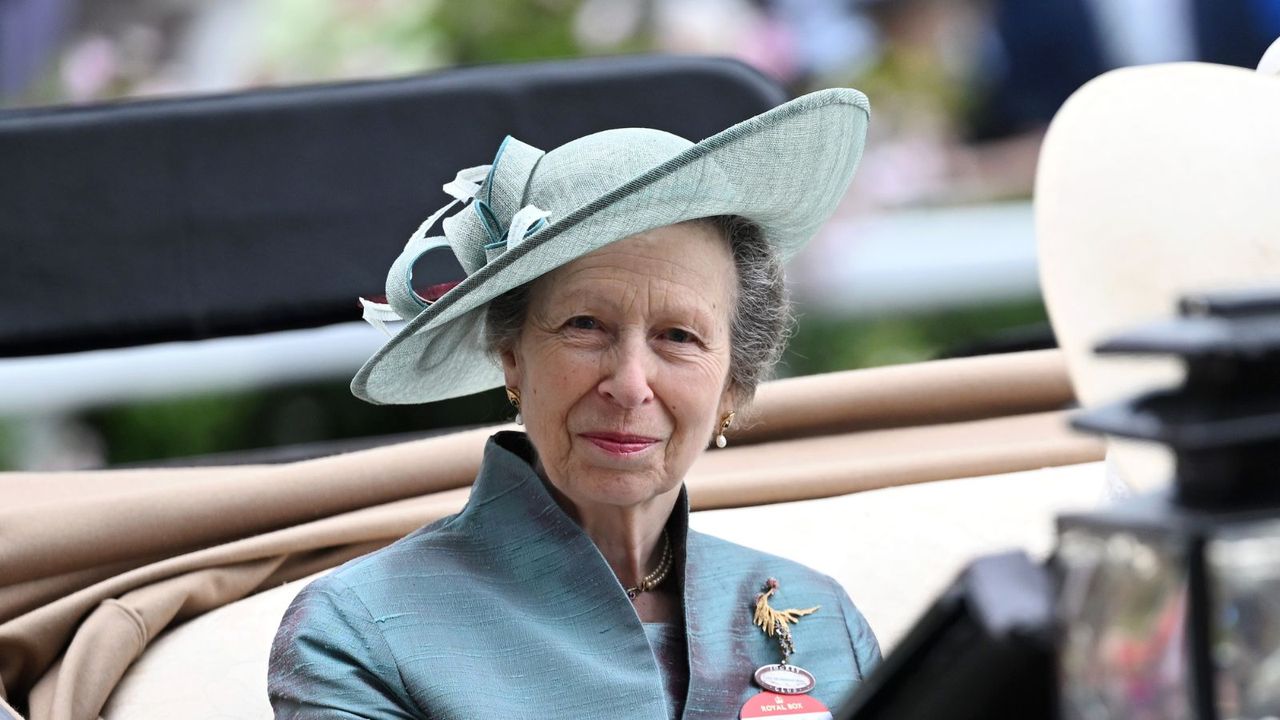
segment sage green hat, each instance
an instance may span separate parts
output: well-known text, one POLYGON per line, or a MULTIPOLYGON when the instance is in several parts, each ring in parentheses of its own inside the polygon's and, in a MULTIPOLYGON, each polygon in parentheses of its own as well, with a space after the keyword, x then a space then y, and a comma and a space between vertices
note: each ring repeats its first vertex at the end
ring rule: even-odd
POLYGON ((845 192, 862 154, 870 109, 865 95, 853 89, 829 89, 802 96, 696 143, 659 130, 637 128, 608 130, 583 137, 546 152, 509 137, 504 140, 492 164, 464 170, 443 188, 455 199, 420 225, 387 275, 386 303, 363 301, 366 319, 385 329, 385 321, 406 322, 360 369, 350 385, 354 395, 376 404, 422 403, 462 396, 503 385, 501 364, 484 348, 483 325, 488 301, 607 244, 653 228, 708 216, 739 215, 756 223, 783 258, 789 258, 805 244, 832 213, 845 192), (427 252, 450 248, 467 276, 437 298, 414 291, 413 267, 427 252), (465 206, 442 222, 444 236, 426 237, 433 224, 459 202, 465 206))

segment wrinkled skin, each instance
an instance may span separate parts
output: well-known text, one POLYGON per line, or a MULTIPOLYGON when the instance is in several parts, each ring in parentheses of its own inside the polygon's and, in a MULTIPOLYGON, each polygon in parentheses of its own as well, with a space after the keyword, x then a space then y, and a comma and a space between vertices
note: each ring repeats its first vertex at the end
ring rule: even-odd
POLYGON ((711 227, 684 223, 650 230, 610 244, 540 278, 532 288, 525 323, 515 349, 502 356, 507 385, 520 389, 522 416, 545 475, 560 500, 596 540, 622 578, 651 565, 645 561, 672 508, 685 475, 715 433, 721 417, 733 407, 730 383, 730 317, 737 290, 735 268, 727 244, 711 227), (613 545, 633 547, 634 561, 614 563, 613 545), (611 442, 621 435, 636 441, 611 442))

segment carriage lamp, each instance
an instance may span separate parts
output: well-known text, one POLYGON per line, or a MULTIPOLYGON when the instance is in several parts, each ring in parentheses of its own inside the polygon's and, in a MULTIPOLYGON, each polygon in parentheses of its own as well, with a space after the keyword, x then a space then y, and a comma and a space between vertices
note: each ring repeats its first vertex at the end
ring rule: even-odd
POLYGON ((1257 720, 1280 717, 1280 290, 1185 297, 1177 318, 1128 332, 1097 347, 1099 353, 1178 356, 1185 364, 1185 379, 1179 387, 1150 393, 1079 416, 1072 423, 1079 429, 1166 444, 1175 455, 1175 476, 1168 490, 1128 500, 1099 512, 1062 516, 1058 522, 1059 541, 1054 561, 1057 580, 1059 709, 1064 720, 1134 719, 1257 720))
POLYGON ((1046 565, 1018 552, 982 557, 970 564, 841 707, 840 720, 1021 720, 1280 720, 1280 288, 1272 291, 1198 296, 1182 300, 1178 318, 1123 334, 1097 348, 1102 353, 1173 355, 1183 359, 1186 372, 1182 385, 1088 412, 1072 421, 1080 429, 1164 443, 1176 457, 1175 478, 1167 490, 1133 498, 1096 512, 1060 516, 1056 551, 1046 565))

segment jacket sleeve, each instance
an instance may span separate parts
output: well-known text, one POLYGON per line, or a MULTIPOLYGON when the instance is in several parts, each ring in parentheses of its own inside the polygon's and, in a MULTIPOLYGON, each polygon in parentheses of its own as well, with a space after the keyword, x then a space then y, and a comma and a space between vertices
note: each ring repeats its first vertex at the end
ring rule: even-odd
POLYGON ((276 719, 305 720, 316 718, 358 718, 370 720, 423 718, 404 688, 397 664, 377 625, 358 596, 334 577, 325 577, 307 586, 295 599, 286 612, 272 645, 268 671, 268 694, 276 719))
POLYGON ((842 613, 846 623, 852 648, 858 668, 860 679, 865 679, 881 662, 881 652, 878 641, 871 627, 863 615, 856 607, 845 590, 836 581, 831 580, 840 599, 842 613))

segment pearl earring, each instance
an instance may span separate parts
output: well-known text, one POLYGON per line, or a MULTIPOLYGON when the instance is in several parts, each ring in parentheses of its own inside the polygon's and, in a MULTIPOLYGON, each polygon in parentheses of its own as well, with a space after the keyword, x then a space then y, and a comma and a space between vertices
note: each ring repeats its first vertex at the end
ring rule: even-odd
POLYGON ((727 445, 727 440, 724 433, 730 426, 734 418, 736 413, 732 411, 726 414, 722 419, 719 431, 715 438, 715 443, 718 448, 725 448, 727 445))

